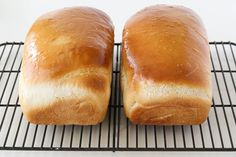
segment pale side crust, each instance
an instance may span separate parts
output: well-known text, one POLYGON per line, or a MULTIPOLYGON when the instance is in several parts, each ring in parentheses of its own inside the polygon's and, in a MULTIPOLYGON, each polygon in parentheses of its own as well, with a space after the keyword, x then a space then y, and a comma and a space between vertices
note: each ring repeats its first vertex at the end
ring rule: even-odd
POLYGON ((107 106, 102 108, 97 106, 99 105, 94 102, 89 102, 89 98, 86 100, 80 100, 76 99, 66 100, 57 101, 57 102, 38 105, 31 105, 23 103, 22 102, 21 107, 26 118, 29 122, 36 124, 47 124, 66 125, 74 124, 81 125, 94 125, 99 123, 103 121, 105 117, 107 109, 107 106))
POLYGON ((206 119, 208 115, 210 109, 212 97, 211 84, 209 84, 209 88, 202 88, 192 87, 188 85, 180 85, 171 83, 161 84, 155 83, 152 81, 143 80, 135 79, 130 79, 127 74, 123 67, 122 69, 121 76, 121 84, 123 95, 124 104, 124 108, 126 115, 133 123, 138 124, 163 125, 190 125, 203 123, 206 119))
POLYGON ((165 125, 194 125, 203 123, 206 119, 207 119, 211 104, 211 102, 205 100, 190 98, 185 98, 181 99, 177 98, 173 98, 171 99, 165 101, 167 102, 157 103, 159 102, 154 102, 147 104, 141 104, 137 103, 133 106, 131 108, 128 112, 126 109, 126 114, 131 121, 136 124, 143 124, 154 125, 158 124, 165 125))
MULTIPOLYGON (((95 77, 93 75, 89 75, 85 77, 81 76, 76 79, 73 77, 69 78, 65 81, 61 82, 52 82, 37 84, 32 85, 25 82, 21 74, 19 85, 19 99, 22 110, 24 114, 28 121, 35 124, 45 124, 68 125, 72 124, 85 125, 94 125, 100 123, 105 117, 109 101, 110 93, 110 79, 104 79, 102 89, 96 90, 92 89, 87 86, 82 86, 81 80, 95 77)), ((103 78, 103 76, 95 76, 98 78, 103 78)))

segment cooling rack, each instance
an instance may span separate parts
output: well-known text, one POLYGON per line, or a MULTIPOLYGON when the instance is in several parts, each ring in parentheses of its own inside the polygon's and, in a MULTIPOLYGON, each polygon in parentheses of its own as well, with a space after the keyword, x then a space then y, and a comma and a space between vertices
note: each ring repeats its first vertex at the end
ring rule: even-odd
POLYGON ((0 150, 46 150, 77 151, 236 151, 236 87, 235 83, 236 73, 236 61, 235 54, 236 44, 231 42, 210 42, 212 67, 213 95, 214 95, 213 102, 207 121, 200 125, 180 126, 141 126, 132 124, 125 116, 123 111, 122 96, 120 90, 120 56, 121 44, 117 42, 114 46, 113 67, 112 92, 108 112, 105 120, 101 123, 95 126, 84 126, 70 125, 66 126, 46 125, 35 125, 27 122, 22 113, 20 107, 18 93, 18 84, 21 62, 21 58, 23 42, 5 42, 0 45, 0 150))

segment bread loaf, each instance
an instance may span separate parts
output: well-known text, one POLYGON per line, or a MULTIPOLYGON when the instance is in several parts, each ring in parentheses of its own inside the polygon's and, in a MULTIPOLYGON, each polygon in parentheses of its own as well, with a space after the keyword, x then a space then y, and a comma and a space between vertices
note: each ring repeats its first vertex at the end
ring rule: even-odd
POLYGON ((187 8, 179 6, 156 5, 145 8, 134 15, 126 22, 123 33, 121 76, 121 80, 123 95, 124 108, 127 116, 131 121, 137 124, 161 124, 166 125, 199 124, 205 121, 208 115, 212 100, 212 95, 210 54, 208 41, 205 29, 198 15, 191 10, 187 8))
POLYGON ((112 66, 112 55, 114 35, 113 25, 109 17, 103 12, 94 8, 84 7, 74 7, 72 8, 67 8, 47 13, 37 19, 28 33, 25 42, 19 88, 20 104, 25 117, 31 122, 37 124, 76 124, 85 125, 96 124, 102 121, 105 117, 109 101, 112 66))

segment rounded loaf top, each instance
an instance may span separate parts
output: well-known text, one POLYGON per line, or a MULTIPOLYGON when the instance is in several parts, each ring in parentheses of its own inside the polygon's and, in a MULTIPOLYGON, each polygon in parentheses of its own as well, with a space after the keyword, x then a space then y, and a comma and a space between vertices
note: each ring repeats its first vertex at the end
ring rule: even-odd
POLYGON ((109 17, 103 12, 97 9, 86 7, 72 7, 70 8, 66 8, 50 12, 43 15, 36 20, 29 31, 25 40, 22 69, 27 68, 21 71, 26 72, 25 76, 30 79, 32 77, 40 79, 51 78, 56 78, 79 68, 106 68, 110 67, 111 63, 112 51, 114 39, 114 31, 113 25, 109 17))
POLYGON ((125 68, 128 70, 134 71, 136 78, 145 78, 160 82, 170 82, 180 84, 186 83, 193 85, 208 86, 210 79, 210 57, 208 40, 204 26, 199 16, 190 9, 180 6, 159 5, 155 5, 146 8, 138 12, 129 19, 126 23, 123 32, 123 52, 126 57, 122 58, 126 65, 129 65, 125 68))

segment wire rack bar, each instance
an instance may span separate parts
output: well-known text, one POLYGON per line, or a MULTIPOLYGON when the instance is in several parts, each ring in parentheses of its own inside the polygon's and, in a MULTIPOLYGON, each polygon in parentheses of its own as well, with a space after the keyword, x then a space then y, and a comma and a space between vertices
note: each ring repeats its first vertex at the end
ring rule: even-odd
POLYGON ((6 42, 0 44, 0 150, 16 150, 59 151, 236 151, 236 124, 236 60, 235 55, 236 44, 231 41, 210 42, 211 54, 212 73, 214 90, 213 91, 214 97, 212 101, 211 111, 206 122, 200 125, 180 126, 158 126, 134 125, 125 117, 120 84, 120 63, 121 43, 114 43, 113 70, 111 88, 111 94, 107 116, 103 122, 95 126, 61 125, 63 126, 51 125, 35 125, 27 122, 21 111, 19 102, 18 91, 18 80, 20 72, 22 50, 23 42, 6 42))

